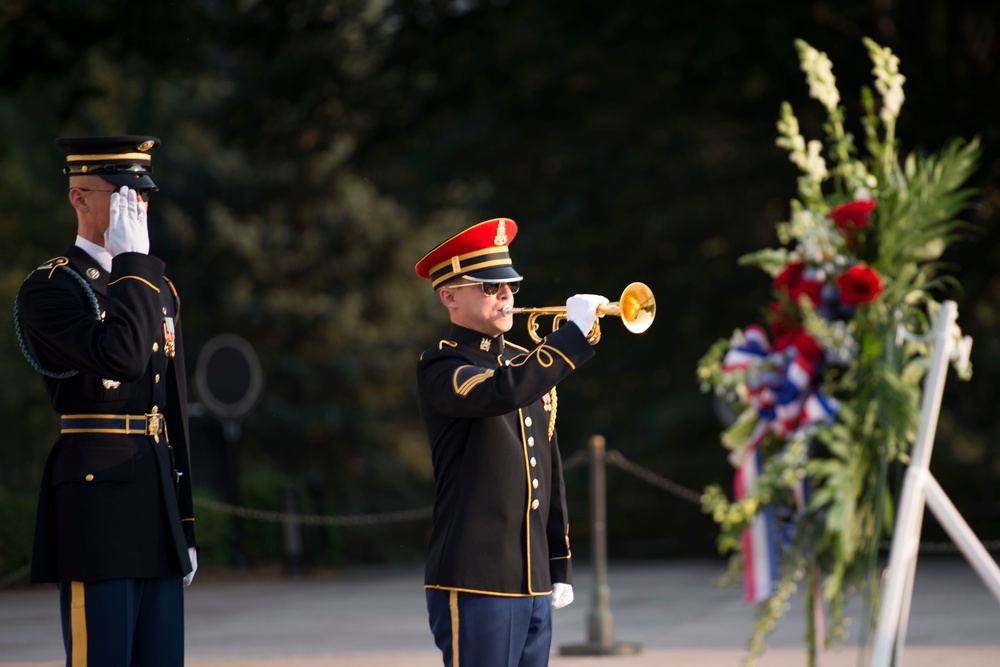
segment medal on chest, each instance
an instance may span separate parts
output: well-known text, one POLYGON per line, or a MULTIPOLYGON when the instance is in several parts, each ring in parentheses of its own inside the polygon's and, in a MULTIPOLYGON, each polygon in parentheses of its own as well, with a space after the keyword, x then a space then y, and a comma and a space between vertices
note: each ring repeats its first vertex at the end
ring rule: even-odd
POLYGON ((164 344, 164 353, 167 358, 173 358, 176 353, 176 338, 173 318, 165 315, 163 326, 165 343, 164 344))

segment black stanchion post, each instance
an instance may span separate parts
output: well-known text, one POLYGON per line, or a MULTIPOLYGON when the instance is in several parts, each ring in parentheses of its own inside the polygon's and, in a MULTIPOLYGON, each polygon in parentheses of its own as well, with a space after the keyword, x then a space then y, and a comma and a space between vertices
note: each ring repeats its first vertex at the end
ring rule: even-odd
MULTIPOLYGON (((311 567, 322 567, 328 564, 328 536, 329 526, 316 525, 311 531, 311 548, 306 550, 309 554, 306 560, 311 567)), ((309 477, 307 487, 312 506, 312 511, 318 515, 324 515, 326 511, 324 499, 324 488, 320 478, 314 475, 309 477)))
POLYGON ((593 566, 592 605, 588 614, 587 631, 587 644, 563 646, 559 649, 562 655, 627 655, 640 653, 641 646, 636 643, 615 643, 613 637, 613 617, 610 607, 610 588, 607 578, 606 486, 605 441, 604 436, 594 435, 589 441, 591 545, 593 566))
POLYGON ((292 577, 301 577, 304 573, 304 550, 303 546, 301 516, 298 496, 294 486, 290 484, 284 487, 283 491, 282 504, 286 519, 283 523, 283 543, 287 574, 292 577))

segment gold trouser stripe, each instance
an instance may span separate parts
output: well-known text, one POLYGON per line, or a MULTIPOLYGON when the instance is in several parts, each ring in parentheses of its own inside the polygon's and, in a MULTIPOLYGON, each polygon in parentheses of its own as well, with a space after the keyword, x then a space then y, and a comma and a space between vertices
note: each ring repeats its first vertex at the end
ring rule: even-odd
POLYGON ((459 619, 458 596, 458 591, 452 590, 449 595, 449 604, 451 619, 452 645, 453 658, 452 663, 452 667, 459 667, 459 619))
POLYGON ((87 633, 84 583, 79 581, 71 581, 71 588, 71 661, 72 667, 87 667, 87 633))

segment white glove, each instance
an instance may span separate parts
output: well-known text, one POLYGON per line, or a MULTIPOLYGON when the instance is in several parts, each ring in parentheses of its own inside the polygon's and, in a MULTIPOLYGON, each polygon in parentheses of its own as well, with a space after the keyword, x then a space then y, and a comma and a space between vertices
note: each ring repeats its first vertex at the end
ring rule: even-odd
POLYGON ((564 583, 554 583, 551 596, 552 606, 553 609, 559 609, 568 605, 574 601, 574 595, 572 585, 564 583))
POLYGON ((196 572, 198 568, 198 563, 197 550, 193 547, 189 547, 188 550, 190 560, 192 568, 191 572, 184 576, 183 581, 183 587, 187 587, 191 585, 196 572))
POLYGON ((125 252, 136 252, 148 255, 149 249, 149 240, 146 207, 144 203, 139 201, 136 191, 123 185, 119 192, 112 193, 110 197, 110 223, 105 235, 105 247, 112 257, 125 252))
POLYGON ((568 321, 576 324, 584 335, 588 335, 593 328, 597 317, 597 308, 608 303, 608 299, 600 295, 584 294, 578 294, 569 298, 566 303, 566 317, 568 321))

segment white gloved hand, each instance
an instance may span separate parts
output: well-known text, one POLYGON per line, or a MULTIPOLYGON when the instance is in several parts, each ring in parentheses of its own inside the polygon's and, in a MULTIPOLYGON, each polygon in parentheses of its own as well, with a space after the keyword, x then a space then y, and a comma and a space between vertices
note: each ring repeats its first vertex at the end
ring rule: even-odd
POLYGON ((194 547, 189 547, 188 550, 190 560, 192 568, 191 572, 184 576, 183 581, 183 585, 185 588, 191 585, 196 572, 198 568, 198 564, 197 549, 194 547))
POLYGON ((551 598, 553 609, 559 609, 568 605, 574 601, 574 595, 572 585, 564 583, 554 583, 551 598))
POLYGON ((608 299, 600 295, 584 294, 578 294, 569 298, 566 303, 566 319, 578 326, 584 335, 588 335, 593 328, 597 317, 597 308, 608 303, 608 299))
POLYGON ((145 203, 139 201, 136 191, 123 185, 120 191, 112 193, 110 197, 110 223, 105 235, 105 247, 112 257, 125 252, 136 252, 144 254, 149 254, 149 239, 147 223, 147 215, 145 203))

